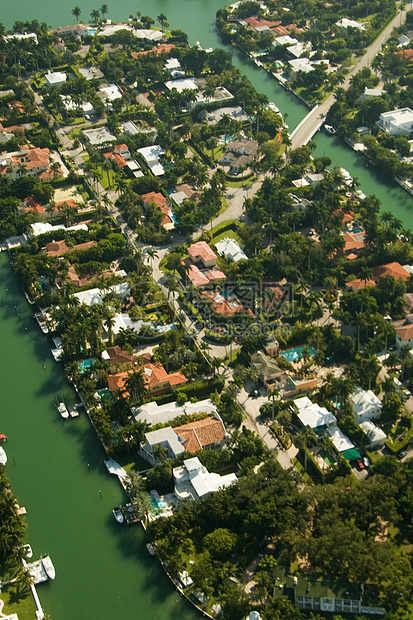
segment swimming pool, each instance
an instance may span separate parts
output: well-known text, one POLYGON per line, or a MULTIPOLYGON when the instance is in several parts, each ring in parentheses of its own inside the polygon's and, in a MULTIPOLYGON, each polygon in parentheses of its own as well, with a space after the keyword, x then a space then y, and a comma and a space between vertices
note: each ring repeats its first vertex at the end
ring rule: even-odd
POLYGON ((94 364, 96 362, 96 358, 91 358, 89 359, 83 360, 83 361, 79 363, 79 369, 81 373, 86 371, 90 369, 94 364))
MULTIPOLYGON (((297 361, 301 359, 302 357, 302 353, 304 349, 304 346, 300 346, 280 353, 288 362, 292 363, 297 361)), ((315 355, 317 351, 314 347, 308 347, 310 354, 311 358, 315 355)))
POLYGON ((154 509, 157 510, 161 510, 166 508, 167 507, 167 503, 158 499, 152 495, 150 498, 150 502, 154 509))

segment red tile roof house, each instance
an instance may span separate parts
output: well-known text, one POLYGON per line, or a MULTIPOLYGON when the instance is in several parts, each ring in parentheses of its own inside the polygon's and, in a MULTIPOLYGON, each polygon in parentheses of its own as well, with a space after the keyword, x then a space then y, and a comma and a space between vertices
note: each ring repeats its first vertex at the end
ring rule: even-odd
POLYGON ((356 279, 346 283, 346 288, 355 292, 363 289, 376 286, 376 282, 374 280, 370 279, 364 280, 360 279, 356 279))
POLYGON ((200 261, 206 267, 212 267, 216 265, 217 261, 217 257, 213 250, 211 249, 205 241, 200 241, 195 243, 188 247, 188 254, 192 262, 196 263, 200 261))
MULTIPOLYGON (((151 395, 159 395, 167 393, 177 388, 186 384, 187 380, 183 373, 179 372, 168 374, 160 362, 155 363, 151 362, 147 363, 145 361, 143 368, 146 376, 146 380, 148 391, 151 395)), ((113 393, 119 389, 123 390, 125 386, 128 376, 134 371, 129 371, 108 375, 107 380, 109 389, 113 393)), ((127 397, 128 395, 125 391, 124 396, 127 397)))
POLYGON ((177 427, 173 429, 178 436, 186 452, 194 454, 198 451, 204 449, 212 449, 222 447, 226 439, 226 433, 224 425, 221 419, 211 418, 210 417, 177 427))
POLYGON ((196 265, 190 265, 189 270, 186 275, 193 285, 198 288, 198 287, 205 286, 213 282, 221 282, 226 279, 226 275, 221 271, 217 269, 202 273, 196 265))
POLYGON ((396 347, 400 350, 407 347, 409 349, 413 348, 413 324, 409 324, 398 327, 395 329, 396 333, 396 347))
POLYGON ((250 316, 254 316, 253 312, 250 309, 246 310, 241 304, 234 302, 228 302, 222 295, 209 291, 204 291, 200 293, 201 300, 203 298, 211 299, 211 307, 214 312, 218 314, 222 314, 224 316, 233 316, 239 314, 249 314, 250 316))
POLYGON ((45 210, 43 205, 36 201, 33 196, 29 196, 24 199, 24 201, 25 209, 26 213, 31 212, 41 215, 45 214, 45 210))
POLYGON ((48 148, 43 149, 38 147, 30 148, 26 145, 22 145, 20 151, 10 153, 3 152, 0 157, 0 175, 8 177, 12 181, 24 176, 36 176, 41 180, 53 178, 54 174, 50 169, 50 152, 48 148))
POLYGON ((376 281, 381 277, 388 275, 392 276, 396 279, 400 279, 406 282, 410 280, 410 274, 397 262, 393 262, 388 264, 375 267, 372 270, 376 281))
POLYGON ((159 192, 150 192, 142 195, 143 205, 144 207, 148 207, 149 205, 153 205, 161 211, 163 215, 162 219, 161 224, 166 230, 170 230, 174 228, 174 223, 172 219, 172 213, 169 206, 166 198, 159 192))

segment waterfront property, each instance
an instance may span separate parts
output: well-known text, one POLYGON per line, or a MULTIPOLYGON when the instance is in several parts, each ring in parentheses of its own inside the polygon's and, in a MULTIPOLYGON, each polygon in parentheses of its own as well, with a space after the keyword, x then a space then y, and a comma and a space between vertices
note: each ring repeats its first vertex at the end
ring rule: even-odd
POLYGON ((212 493, 222 488, 229 486, 237 481, 236 475, 232 473, 222 476, 215 473, 209 473, 207 469, 202 465, 197 457, 185 460, 183 466, 174 468, 173 472, 175 484, 175 494, 178 499, 190 499, 195 501, 212 493))

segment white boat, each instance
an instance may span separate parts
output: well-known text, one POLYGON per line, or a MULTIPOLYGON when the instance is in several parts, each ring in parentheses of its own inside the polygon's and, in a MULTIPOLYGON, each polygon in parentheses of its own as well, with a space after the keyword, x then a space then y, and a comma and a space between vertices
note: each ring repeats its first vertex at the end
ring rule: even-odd
POLYGON ((274 102, 269 102, 266 107, 266 108, 275 112, 278 113, 280 112, 279 108, 276 106, 274 102))
POLYGON ((115 507, 113 510, 113 514, 117 522, 121 524, 124 520, 124 516, 122 512, 120 507, 115 507))
POLYGON ((333 135, 337 132, 336 131, 333 126, 326 124, 325 123, 324 127, 327 133, 331 134, 329 135, 333 135))
POLYGON ((69 413, 66 406, 64 402, 63 401, 59 403, 58 402, 57 408, 62 418, 67 418, 69 417, 69 413))
POLYGON ((28 544, 27 544, 22 547, 23 551, 26 558, 28 559, 32 558, 33 554, 33 552, 31 546, 28 544))
POLYGON ((6 465, 7 461, 7 456, 5 451, 1 446, 0 448, 0 464, 2 465, 6 465))
POLYGON ((150 555, 154 556, 156 552, 154 544, 150 543, 148 543, 147 542, 146 547, 150 555))
POLYGON ((47 575, 51 580, 55 579, 55 569, 51 559, 48 555, 44 557, 42 557, 42 563, 47 575))

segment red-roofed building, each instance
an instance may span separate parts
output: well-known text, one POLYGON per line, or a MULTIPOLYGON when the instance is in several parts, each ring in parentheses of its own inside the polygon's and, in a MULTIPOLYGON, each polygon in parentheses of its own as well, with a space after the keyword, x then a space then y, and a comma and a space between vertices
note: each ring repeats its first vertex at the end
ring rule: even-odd
POLYGON ((375 267, 372 270, 376 281, 380 278, 388 275, 392 276, 396 279, 400 279, 406 282, 410 279, 410 274, 397 262, 393 262, 388 264, 375 267))
POLYGON ((254 30, 263 28, 264 27, 272 28, 279 25, 281 21, 277 20, 264 20, 260 18, 257 16, 249 16, 251 17, 247 17, 242 21, 244 21, 254 30))
POLYGON ((217 257, 215 253, 208 245, 205 241, 200 241, 195 243, 188 247, 188 254, 191 260, 195 263, 201 261, 205 267, 211 267, 216 265, 217 261, 217 257))
POLYGON ((218 314, 222 314, 224 316, 233 316, 237 314, 249 314, 250 316, 254 316, 253 312, 250 309, 246 310, 239 302, 233 301, 227 301, 222 295, 209 291, 204 291, 200 293, 200 298, 206 298, 211 300, 211 307, 214 312, 218 314))
POLYGON ((143 194, 142 197, 144 207, 148 207, 149 205, 153 205, 162 212, 163 216, 161 223, 166 230, 170 230, 174 228, 174 223, 172 217, 172 212, 169 206, 165 197, 159 192, 148 192, 150 193, 143 194))
POLYGON ((394 54, 400 58, 405 58, 409 61, 413 60, 413 49, 411 48, 406 48, 408 49, 403 49, 394 53, 394 54))
POLYGON ((356 279, 346 283, 347 290, 348 289, 354 291, 356 291, 371 287, 375 287, 376 286, 376 282, 374 280, 370 279, 364 280, 360 279, 356 279))
POLYGON ((345 242, 344 251, 347 254, 351 253, 355 253, 365 247, 364 238, 364 233, 353 233, 347 232, 342 235, 345 242))
POLYGON ((35 176, 42 180, 52 178, 56 175, 50 169, 50 152, 48 148, 43 149, 38 147, 30 148, 26 145, 22 145, 20 151, 10 153, 3 152, 0 157, 0 175, 8 177, 12 181, 24 176, 35 176))
POLYGON ((139 56, 153 54, 157 56, 158 56, 164 53, 169 53, 175 46, 176 45, 163 43, 161 45, 155 46, 151 49, 146 51, 134 52, 131 53, 131 55, 134 59, 138 59, 139 56))
MULTIPOLYGON (((183 373, 177 372, 168 374, 160 362, 148 362, 144 361, 143 370, 145 374, 148 391, 151 395, 158 395, 167 393, 177 388, 186 384, 187 380, 183 373)), ((113 393, 120 389, 124 389, 128 376, 133 373, 133 370, 113 374, 107 376, 107 381, 109 389, 113 393)), ((124 397, 128 397, 127 392, 124 397)))
POLYGON ((186 424, 173 429, 180 440, 186 452, 194 454, 198 451, 204 449, 212 449, 222 447, 225 442, 226 437, 226 433, 224 425, 221 419, 211 418, 205 418, 205 419, 186 424))
POLYGON ((354 213, 352 212, 347 213, 342 210, 343 209, 338 209, 334 211, 332 215, 340 218, 343 224, 347 224, 353 221, 354 219, 354 213))
POLYGON ((7 103, 8 108, 11 110, 15 111, 19 114, 24 114, 25 110, 23 105, 20 101, 16 100, 12 100, 7 103))
POLYGON ((44 207, 40 203, 35 200, 33 196, 30 196, 24 199, 25 209, 26 212, 32 212, 40 215, 41 214, 45 214, 45 210, 44 207))

